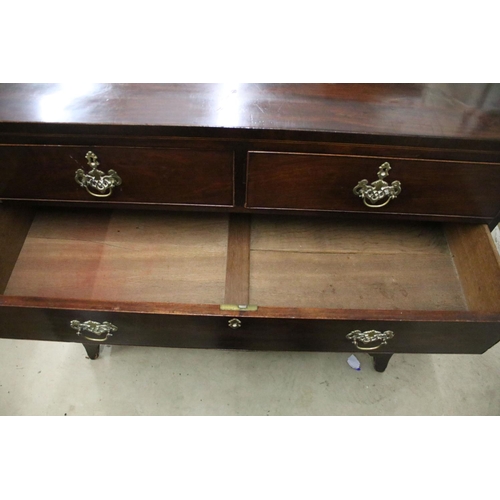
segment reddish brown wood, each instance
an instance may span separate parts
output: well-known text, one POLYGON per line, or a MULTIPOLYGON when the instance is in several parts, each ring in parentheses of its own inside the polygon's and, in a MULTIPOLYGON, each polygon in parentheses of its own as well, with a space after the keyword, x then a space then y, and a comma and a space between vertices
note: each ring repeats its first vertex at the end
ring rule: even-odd
POLYGON ((246 215, 232 214, 229 220, 228 246, 225 291, 225 303, 236 305, 249 305, 250 244, 250 233, 251 221, 250 216, 246 215))
POLYGON ((386 141, 407 145, 412 144, 443 147, 459 142, 473 146, 492 143, 499 151, 500 123, 500 85, 496 84, 192 84, 97 84, 90 85, 52 84, 3 84, 0 90, 0 122, 18 123, 17 131, 39 130, 89 132, 106 126, 115 133, 128 127, 169 135, 195 135, 218 137, 248 138, 309 139, 340 137, 351 142, 355 138, 374 143, 386 141))
POLYGON ((367 179, 369 183, 376 181, 379 167, 387 158, 358 157, 330 155, 323 155, 256 153, 250 152, 249 156, 248 175, 247 207, 284 208, 306 210, 314 210, 387 213, 468 216, 493 218, 500 209, 500 164, 478 164, 441 161, 390 159, 391 170, 386 180, 389 184, 395 180, 400 181, 402 190, 399 196, 384 207, 371 209, 365 206, 362 200, 353 193, 353 189, 361 179, 367 179))
POLYGON ((0 337, 8 338, 82 342, 80 338, 70 324, 72 320, 110 322, 119 329, 106 340, 106 344, 123 345, 265 350, 288 350, 356 352, 357 348, 345 336, 353 330, 393 330, 395 335, 386 346, 382 346, 376 353, 482 353, 500 340, 500 330, 497 323, 486 322, 474 323, 447 321, 425 321, 417 323, 401 321, 379 321, 358 319, 326 321, 293 319, 240 317, 241 327, 234 330, 228 326, 229 315, 199 316, 171 315, 73 310, 14 307, 1 307, 0 312, 0 337))
MULTIPOLYGON (((0 197, 74 206, 175 208, 268 213, 300 210, 323 215, 333 210, 344 217, 454 220, 492 223, 500 212, 498 198, 500 154, 500 84, 335 85, 318 84, 183 85, 101 84, 86 88, 57 85, 6 85, 0 86, 0 197), (393 167, 390 178, 402 181, 403 193, 383 210, 372 213, 351 192, 360 179, 374 180, 380 162, 388 159, 393 167), (95 200, 74 182, 74 170, 87 167, 83 156, 90 148, 98 155, 102 170, 116 169, 125 182, 109 200, 95 200), (247 186, 247 151, 281 152, 254 172, 249 168, 247 186), (330 159, 344 157, 340 174, 331 176, 330 159), (286 162, 276 165, 275 157, 286 157, 286 162), (243 207, 247 190, 250 210, 243 207), (296 156, 296 165, 289 166, 290 156, 296 156)), ((47 299, 32 297, 0 297, 0 337, 82 342, 68 324, 72 319, 116 322, 119 331, 110 344, 333 351, 352 351, 356 349, 344 336, 353 329, 392 329, 396 336, 377 353, 379 366, 393 352, 436 352, 481 353, 500 339, 498 308, 489 301, 486 308, 469 303, 471 311, 336 310, 332 309, 259 307, 255 312, 221 312, 218 305, 47 299), (229 329, 227 321, 235 315, 242 321, 241 329, 229 329)), ((2 276, 7 279, 18 251, 13 247, 2 254, 2 276)), ((481 265, 482 252, 475 252, 473 265, 481 265)), ((467 291, 480 301, 484 294, 467 291)), ((243 290, 241 276, 235 289, 243 290)), ((14 236, 17 246, 24 236, 14 236)))
POLYGON ((119 209, 114 212, 94 211, 39 210, 5 292, 9 295, 118 301, 153 302, 151 301, 220 304, 224 301, 224 292, 228 235, 227 216, 220 214, 194 214, 136 211, 131 213, 119 209))
POLYGON ((472 311, 447 311, 439 310, 429 311, 407 310, 342 309, 299 308, 275 307, 259 307, 257 311, 240 312, 226 311, 221 311, 219 305, 146 302, 129 302, 94 300, 52 298, 16 296, 0 296, 0 307, 23 307, 37 309, 80 310, 99 312, 119 312, 153 314, 177 316, 212 316, 231 317, 236 315, 240 317, 255 318, 281 319, 294 318, 308 320, 343 320, 404 321, 417 323, 429 321, 436 322, 451 322, 480 323, 500 322, 500 313, 480 313, 472 311))
POLYGON ((261 306, 338 309, 451 310, 465 310, 466 306, 460 282, 441 225, 403 222, 371 224, 366 222, 334 221, 295 215, 295 217, 253 217, 252 236, 250 302, 261 306))
POLYGON ((500 258, 487 226, 483 225, 451 225, 445 225, 447 237, 457 270, 461 278, 462 287, 470 310, 481 312, 500 312, 500 258))
POLYGON ((233 156, 231 152, 211 151, 192 151, 184 149, 168 149, 96 147, 90 145, 86 147, 12 146, 0 146, 0 165, 3 181, 0 185, 0 198, 9 199, 44 200, 57 200, 123 203, 175 204, 233 206, 233 156), (89 170, 85 155, 91 149, 98 157, 99 169, 106 173, 111 169, 115 170, 122 179, 122 185, 115 188, 109 198, 95 198, 75 182, 75 171, 82 168, 86 174, 89 170))
MULTIPOLYGON (((479 163, 500 163, 499 108, 500 85, 484 84, 354 85, 244 84, 234 88, 222 85, 137 84, 125 85, 101 84, 92 86, 44 85, 8 85, 0 86, 0 142, 18 144, 82 145, 85 150, 91 145, 107 148, 112 145, 133 148, 140 147, 229 154, 236 150, 234 178, 219 181, 234 184, 234 199, 222 184, 215 186, 213 176, 208 184, 192 185, 188 194, 185 186, 171 183, 173 194, 163 189, 156 200, 135 202, 141 183, 137 183, 133 198, 123 185, 111 199, 90 200, 86 192, 71 195, 57 190, 65 200, 68 195, 71 202, 96 206, 133 206, 137 203, 153 207, 205 208, 243 212, 246 162, 243 158, 247 150, 321 153, 369 156, 395 161, 399 158, 460 161, 471 162, 470 169, 454 182, 462 188, 471 186, 466 195, 474 202, 455 205, 462 212, 453 213, 439 208, 440 201, 426 199, 429 190, 414 192, 418 202, 400 210, 393 205, 374 214, 358 208, 336 211, 342 214, 376 218, 404 216, 415 220, 436 218, 443 221, 459 217, 462 221, 491 223, 491 193, 496 182, 483 183, 479 163), (423 212, 418 203, 426 205, 423 212)), ((432 173, 420 177, 420 182, 435 185, 432 173)), ((38 202, 48 199, 32 192, 28 199, 38 202)), ((308 208, 308 214, 321 214, 322 208, 308 208)), ((206 179, 208 170, 217 173, 208 163, 203 171, 206 179)), ((7 180, 12 174, 5 169, 2 173, 7 180)), ((149 184, 148 190, 153 198, 155 190, 149 184)), ((154 175, 148 182, 156 186, 154 175)))
POLYGON ((31 225, 34 215, 34 211, 28 208, 22 209, 17 209, 0 205, 0 293, 3 293, 10 277, 31 225))
MULTIPOLYGON (((25 145, 80 146, 86 148, 91 144, 95 146, 141 148, 186 149, 197 151, 235 151, 235 156, 243 155, 243 160, 235 158, 235 169, 240 175, 246 170, 240 168, 241 163, 246 164, 247 151, 289 152, 345 155, 350 156, 371 156, 393 158, 406 158, 494 163, 500 162, 500 152, 493 149, 470 149, 453 142, 447 147, 427 147, 423 145, 379 143, 375 143, 368 137, 363 138, 365 142, 338 142, 341 140, 347 141, 348 137, 343 138, 339 137, 328 140, 307 140, 306 134, 297 140, 289 140, 240 138, 208 137, 190 135, 191 129, 180 130, 183 135, 169 134, 168 129, 155 134, 148 128, 138 131, 129 127, 100 127, 96 130, 84 130, 79 133, 70 133, 71 125, 67 125, 58 132, 51 133, 52 124, 44 124, 44 128, 35 133, 16 133, 15 130, 21 125, 14 123, 0 123, 0 144, 25 145)), ((239 181, 244 184, 246 175, 239 181)), ((487 143, 490 148, 495 144, 487 143)))

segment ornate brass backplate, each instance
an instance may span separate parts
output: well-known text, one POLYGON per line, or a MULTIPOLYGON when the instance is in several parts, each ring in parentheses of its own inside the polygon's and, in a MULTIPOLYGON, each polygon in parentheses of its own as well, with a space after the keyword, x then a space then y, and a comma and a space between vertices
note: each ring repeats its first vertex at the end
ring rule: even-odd
POLYGON ((388 162, 384 162, 379 168, 378 175, 378 180, 368 184, 368 180, 364 179, 360 181, 353 190, 354 194, 362 198, 365 205, 371 208, 381 208, 388 204, 391 200, 396 198, 401 192, 401 183, 396 180, 390 185, 384 180, 389 174, 391 167, 388 162))
POLYGON ((99 163, 96 156, 92 151, 88 151, 85 157, 91 169, 87 175, 83 169, 78 169, 75 174, 75 179, 78 184, 86 189, 92 196, 99 197, 108 197, 112 194, 113 188, 122 184, 122 180, 118 175, 115 170, 109 170, 107 175, 102 171, 98 169, 99 163))
POLYGON ((113 335, 111 332, 115 332, 119 329, 116 326, 106 321, 102 323, 94 321, 87 321, 83 323, 77 320, 72 320, 70 323, 71 328, 77 330, 77 335, 81 335, 87 340, 98 342, 104 342, 109 337, 113 335), (90 337, 83 334, 87 332, 96 336, 94 337, 90 337))
POLYGON ((394 333, 388 330, 384 332, 373 330, 363 332, 359 330, 356 330, 349 333, 346 338, 353 341, 351 342, 360 350, 375 350, 379 348, 383 345, 387 344, 387 341, 394 337, 394 333), (376 346, 365 347, 359 346, 358 342, 362 342, 364 344, 369 344, 375 342, 379 342, 376 346))

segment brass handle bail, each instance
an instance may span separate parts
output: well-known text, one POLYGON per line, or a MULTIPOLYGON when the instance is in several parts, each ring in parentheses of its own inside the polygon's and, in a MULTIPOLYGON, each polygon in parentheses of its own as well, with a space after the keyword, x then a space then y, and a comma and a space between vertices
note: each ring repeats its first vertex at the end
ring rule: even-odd
POLYGON ((109 169, 107 175, 102 171, 98 169, 99 163, 96 155, 92 151, 88 151, 85 157, 89 166, 91 169, 87 175, 83 169, 78 169, 75 174, 75 179, 78 184, 86 189, 88 193, 95 197, 103 198, 111 195, 114 187, 121 185, 122 181, 115 170, 109 169))
POLYGON ((394 337, 394 333, 388 330, 384 332, 373 330, 363 332, 359 330, 355 330, 347 334, 346 338, 352 341, 352 342, 359 350, 366 351, 370 351, 375 350, 379 348, 383 345, 387 344, 387 341, 394 337), (379 342, 379 344, 374 346, 367 347, 363 347, 358 344, 358 342, 362 342, 364 344, 369 344, 375 342, 379 342))
POLYGON ((381 208, 388 204, 391 200, 396 198, 401 192, 401 185, 400 181, 393 181, 390 186, 384 179, 389 175, 391 167, 388 162, 384 162, 379 168, 378 175, 378 180, 373 182, 369 185, 366 179, 360 180, 353 190, 353 193, 363 199, 365 205, 370 208, 381 208))
POLYGON ((77 335, 83 336, 84 339, 95 342, 103 342, 113 335, 111 332, 115 332, 119 329, 116 326, 106 321, 102 323, 91 321, 90 320, 83 323, 77 320, 72 320, 70 323, 71 328, 77 330, 77 335), (98 337, 91 337, 87 336, 82 332, 88 332, 92 334, 98 337), (106 335, 103 337, 99 336, 106 335))

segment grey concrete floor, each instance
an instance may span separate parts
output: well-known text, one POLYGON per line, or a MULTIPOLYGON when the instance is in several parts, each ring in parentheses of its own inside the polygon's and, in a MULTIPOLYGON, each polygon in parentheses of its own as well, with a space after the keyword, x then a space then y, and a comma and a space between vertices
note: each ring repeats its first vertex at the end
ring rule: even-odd
POLYGON ((500 344, 481 355, 394 355, 385 373, 375 372, 368 354, 357 355, 362 364, 360 372, 348 367, 345 353, 260 352, 128 347, 102 347, 102 357, 94 362, 87 359, 81 345, 45 342, 2 340, 0 344, 0 414, 5 415, 421 415, 500 415, 500 344))
MULTIPOLYGON (((95 361, 86 360, 84 348, 77 344, 10 340, 0 339, 0 415, 426 415, 500 415, 500 345, 495 346, 483 355, 394 355, 385 374, 375 372, 368 354, 357 354, 362 364, 359 372, 347 366, 347 353, 259 352, 103 346, 101 358, 95 361)), ((498 244, 498 227, 493 236, 498 244)))

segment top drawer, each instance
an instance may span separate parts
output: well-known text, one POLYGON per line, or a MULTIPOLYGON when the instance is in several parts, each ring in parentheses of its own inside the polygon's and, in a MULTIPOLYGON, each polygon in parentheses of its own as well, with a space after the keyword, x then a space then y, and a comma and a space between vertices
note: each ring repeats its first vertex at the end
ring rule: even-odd
MULTIPOLYGON (((500 164, 371 157, 291 153, 250 152, 248 161, 247 208, 276 208, 306 210, 390 213, 474 217, 489 219, 495 217, 500 210, 500 164), (380 166, 386 162, 390 164, 391 169, 385 180, 390 187, 393 181, 400 181, 401 192, 384 206, 374 208, 366 206, 363 200, 352 191, 364 178, 368 185, 377 180, 380 166)), ((383 198, 379 201, 371 202, 367 199, 369 205, 382 205, 388 198, 383 198)))
MULTIPOLYGON (((112 147, 22 146, 0 146, 0 198, 7 199, 82 201, 108 201, 112 202, 212 206, 233 206, 233 153, 224 151, 112 147), (116 175, 120 180, 119 185, 101 192, 89 185, 88 190, 76 181, 75 176, 81 169, 80 180, 93 170, 86 155, 90 150, 95 154, 99 164, 96 168, 107 176, 112 169, 117 174, 110 176, 116 180, 116 175)), ((94 171, 93 178, 100 177, 94 171)))

